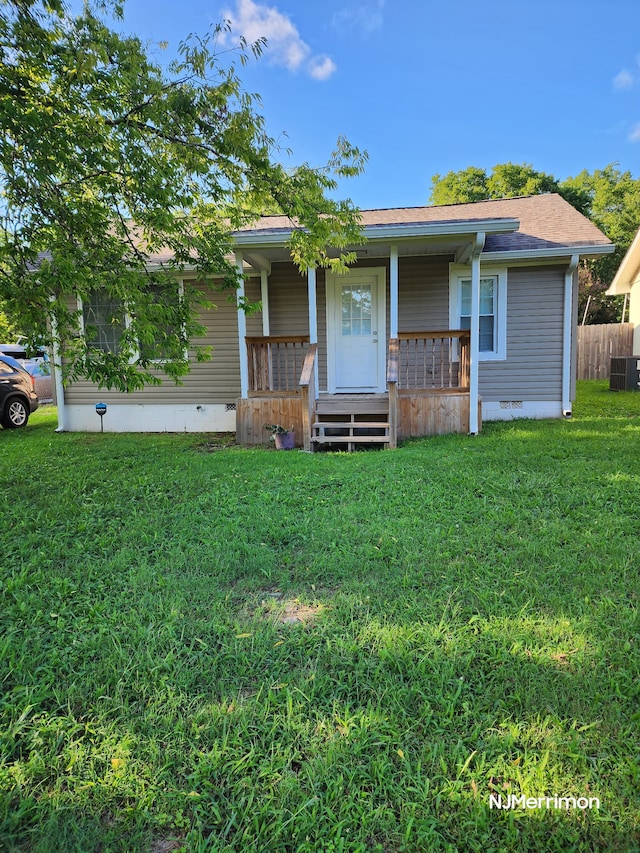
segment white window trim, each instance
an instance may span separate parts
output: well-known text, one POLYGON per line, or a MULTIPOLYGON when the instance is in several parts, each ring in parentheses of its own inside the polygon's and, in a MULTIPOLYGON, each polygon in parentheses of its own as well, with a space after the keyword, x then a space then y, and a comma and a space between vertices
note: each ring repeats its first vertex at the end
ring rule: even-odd
MULTIPOLYGON (((79 323, 80 331, 83 337, 85 336, 85 326, 83 308, 83 301, 79 295, 77 298, 77 306, 79 313, 79 323)), ((184 283, 183 279, 177 279, 178 289, 178 295, 181 300, 184 296, 184 283)), ((131 322, 131 316, 129 312, 125 310, 124 315, 124 324, 126 329, 130 328, 131 322)), ((167 363, 168 359, 154 359, 149 363, 161 365, 167 363)), ((130 360, 132 364, 136 362, 139 354, 133 354, 130 360)), ((185 348, 184 353, 185 360, 188 360, 188 349, 185 348)))
MULTIPOLYGON (((480 272, 480 278, 493 277, 497 278, 497 287, 495 313, 496 311, 496 324, 494 344, 495 348, 493 352, 484 351, 479 353, 479 361, 498 361, 507 360, 507 268, 485 267, 481 265, 480 272)), ((459 305, 460 301, 460 279, 467 279, 471 277, 471 267, 469 266, 451 264, 449 279, 449 321, 451 329, 458 329, 460 325, 459 305)), ((457 353, 454 351, 453 358, 457 361, 457 353)))

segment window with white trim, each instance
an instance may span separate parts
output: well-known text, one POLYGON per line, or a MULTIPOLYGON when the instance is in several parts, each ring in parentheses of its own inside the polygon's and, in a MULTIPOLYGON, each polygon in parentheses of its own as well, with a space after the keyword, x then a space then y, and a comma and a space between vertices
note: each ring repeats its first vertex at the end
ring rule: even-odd
MULTIPOLYGON (((480 274, 479 339, 479 352, 480 360, 506 360, 506 299, 507 277, 506 270, 481 269, 480 274)), ((452 267, 450 273, 450 320, 451 328, 469 330, 471 323, 471 276, 469 267, 452 267)))
MULTIPOLYGON (((103 290, 92 291, 87 300, 78 300, 78 307, 81 312, 82 322, 82 330, 89 348, 117 354, 122 334, 131 324, 131 317, 122 300, 112 296, 103 290)), ((140 354, 146 356, 156 363, 160 364, 167 360, 167 354, 163 349, 163 342, 172 337, 185 337, 184 329, 162 321, 161 314, 156 323, 156 339, 147 343, 139 342, 140 354)), ((153 306, 174 308, 184 298, 184 286, 182 280, 177 280, 175 289, 163 285, 149 284, 147 290, 147 296, 151 301, 151 315, 153 319, 153 306)), ((187 358, 186 342, 184 354, 187 358)))
POLYGON ((120 338, 126 327, 126 314, 122 300, 112 297, 105 291, 93 291, 87 299, 81 302, 83 332, 88 346, 93 349, 97 349, 115 354, 119 351, 120 338))

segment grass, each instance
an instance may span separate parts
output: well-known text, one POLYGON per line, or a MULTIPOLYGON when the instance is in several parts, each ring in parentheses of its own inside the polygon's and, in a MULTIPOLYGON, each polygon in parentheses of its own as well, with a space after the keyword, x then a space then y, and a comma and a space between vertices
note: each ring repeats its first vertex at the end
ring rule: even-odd
POLYGON ((480 437, 452 436, 409 442, 394 452, 306 455, 220 445, 209 436, 56 434, 54 412, 41 409, 25 431, 0 431, 1 541, 0 848, 9 851, 239 851, 318 853, 426 851, 631 851, 640 849, 639 393, 610 393, 604 383, 581 383, 573 420, 486 424, 480 437), (490 795, 599 797, 600 809, 491 809, 490 795))

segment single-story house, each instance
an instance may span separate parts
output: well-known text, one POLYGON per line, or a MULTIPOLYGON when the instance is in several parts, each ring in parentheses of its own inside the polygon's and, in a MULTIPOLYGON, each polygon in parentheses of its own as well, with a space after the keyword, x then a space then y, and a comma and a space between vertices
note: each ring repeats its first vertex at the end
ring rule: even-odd
MULTIPOLYGON (((393 447, 399 439, 445 432, 478 433, 483 420, 570 417, 574 397, 578 262, 614 251, 614 245, 588 220, 557 194, 451 205, 362 211, 362 226, 367 242, 355 248, 358 259, 347 274, 337 275, 323 269, 308 269, 303 276, 293 264, 286 245, 293 225, 286 217, 269 216, 234 234, 235 261, 244 274, 244 298, 262 303, 261 311, 247 314, 222 296, 202 319, 208 334, 196 343, 213 346, 212 361, 194 364, 181 387, 170 381, 129 394, 101 390, 85 381, 63 388, 58 375, 57 397, 61 430, 99 430, 95 404, 106 402, 105 431, 235 431, 240 444, 266 443, 265 422, 295 427, 297 443, 310 450, 323 443, 350 445, 372 442, 393 447)), ((93 324, 100 324, 100 305, 91 307, 93 324)), ((106 328, 102 346, 114 346, 106 328)))
POLYGON ((633 354, 640 354, 640 229, 625 256, 607 292, 609 296, 628 295, 628 321, 634 324, 633 335, 633 354))

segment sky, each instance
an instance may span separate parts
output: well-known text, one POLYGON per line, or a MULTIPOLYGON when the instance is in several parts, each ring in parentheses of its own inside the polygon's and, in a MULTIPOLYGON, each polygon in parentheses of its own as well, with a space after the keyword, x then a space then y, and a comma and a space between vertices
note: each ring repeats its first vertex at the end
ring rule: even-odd
POLYGON ((251 41, 265 35, 269 42, 263 56, 240 71, 246 88, 261 95, 268 132, 294 151, 290 163, 325 164, 340 134, 369 154, 364 174, 341 184, 339 196, 349 196, 361 209, 427 205, 433 176, 474 166, 489 170, 499 162, 527 163, 560 179, 614 164, 640 178, 640 0, 373 0, 134 0, 125 0, 125 19, 114 28, 141 36, 155 57, 171 57, 188 33, 205 33, 214 23, 230 19, 235 33, 251 41), (169 42, 164 52, 156 45, 169 42))

